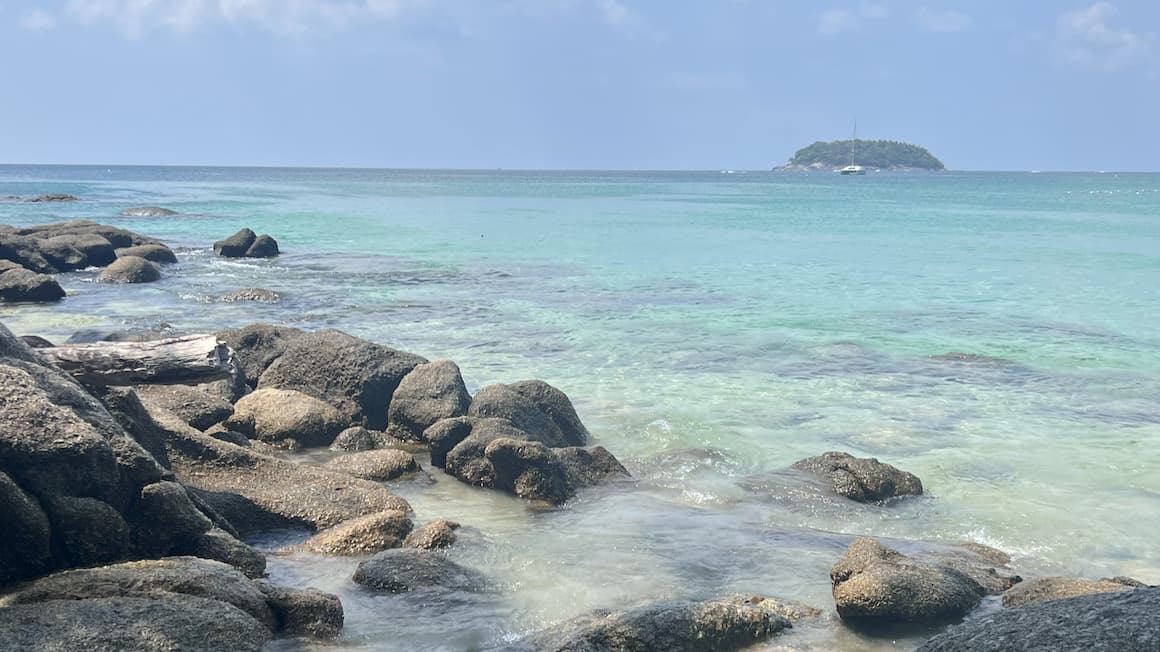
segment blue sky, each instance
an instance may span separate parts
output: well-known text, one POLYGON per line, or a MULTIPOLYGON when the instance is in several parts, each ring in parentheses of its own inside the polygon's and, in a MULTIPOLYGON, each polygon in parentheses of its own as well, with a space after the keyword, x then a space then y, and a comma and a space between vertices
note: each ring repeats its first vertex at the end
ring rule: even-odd
POLYGON ((1078 1, 940 0, 146 0, 0 0, 0 130, 0 163, 192 164, 492 168, 681 169, 767 169, 811 142, 848 137, 856 116, 860 138, 891 138, 923 144, 954 169, 1160 170, 1160 2, 1153 0, 1078 1))

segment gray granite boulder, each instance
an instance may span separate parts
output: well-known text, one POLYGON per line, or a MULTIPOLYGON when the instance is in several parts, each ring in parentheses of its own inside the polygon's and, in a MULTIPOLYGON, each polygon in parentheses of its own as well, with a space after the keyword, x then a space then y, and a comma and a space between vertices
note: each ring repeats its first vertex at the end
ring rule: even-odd
POLYGON ((197 387, 184 385, 141 385, 136 388, 136 392, 140 399, 146 406, 163 408, 172 412, 194 428, 204 430, 229 418, 234 413, 234 406, 223 397, 210 394, 197 387))
POLYGON ((924 492, 921 481, 915 476, 872 458, 856 458, 844 452, 827 452, 820 456, 803 459, 793 464, 792 468, 814 474, 829 480, 835 492, 852 500, 865 503, 881 503, 895 497, 920 495, 924 492))
POLYGON ((14 233, 40 239, 48 239, 60 236, 99 236, 108 242, 115 248, 122 248, 146 244, 159 244, 158 240, 123 229, 101 224, 87 220, 76 220, 74 221, 36 225, 19 229, 14 233))
POLYGON ((299 445, 309 447, 330 445, 338 434, 349 425, 349 420, 332 406, 323 401, 298 391, 261 387, 238 400, 231 415, 223 424, 229 429, 249 435, 266 442, 284 445, 288 442, 295 442, 299 445))
POLYGON ((155 263, 172 264, 177 262, 177 258, 174 252, 167 246, 160 244, 147 244, 124 248, 115 249, 116 256, 119 258, 130 256, 136 256, 155 263))
POLYGON ((1148 587, 1046 601, 1012 609, 1005 609, 970 619, 931 638, 918 648, 918 652, 1151 652, 1160 648, 1160 587, 1148 587))
POLYGON ((250 228, 244 228, 239 231, 228 238, 214 242, 213 247, 214 252, 220 256, 227 257, 243 257, 256 238, 256 234, 250 228))
POLYGON ((378 449, 341 455, 326 463, 325 468, 346 473, 364 479, 383 482, 396 480, 410 474, 419 473, 422 469, 413 456, 406 451, 395 449, 378 449))
POLYGON ((1021 582, 1002 594, 1002 603, 1004 607, 1015 608, 1046 601, 1092 594, 1131 590, 1145 585, 1130 578, 1092 579, 1057 577, 1039 577, 1021 582))
POLYGON ((569 399, 563 392, 540 380, 528 380, 507 385, 497 384, 483 388, 473 398, 467 415, 479 418, 497 418, 509 421, 512 425, 528 434, 529 438, 551 447, 584 446, 587 442, 588 432, 577 415, 569 399))
POLYGON ((431 550, 450 547, 458 540, 455 531, 460 528, 460 523, 444 519, 439 519, 425 524, 409 533, 402 544, 406 546, 431 550))
POLYGON ((278 358, 283 354, 289 342, 306 333, 299 329, 263 323, 254 323, 241 328, 224 330, 214 334, 234 351, 235 359, 251 387, 256 387, 261 374, 278 358))
POLYGON ((47 516, 38 502, 18 486, 7 474, 0 472, 0 514, 4 514, 6 532, 0 535, 0 585, 23 576, 35 575, 52 566, 53 553, 51 549, 51 525, 47 516))
POLYGON ((125 217, 165 217, 177 215, 177 211, 157 206, 143 206, 141 207, 134 207, 123 209, 120 214, 125 217))
POLYGON ((349 452, 359 452, 373 450, 383 447, 384 443, 382 433, 369 430, 362 426, 353 426, 342 431, 335 439, 330 446, 330 450, 349 452))
POLYGON ((41 247, 66 245, 84 254, 86 266, 105 267, 116 259, 115 249, 110 241, 97 233, 78 232, 70 234, 52 236, 41 240, 41 247))
POLYGON ((51 276, 34 272, 20 267, 12 267, 0 270, 0 302, 48 302, 60 300, 65 297, 65 292, 56 280, 51 276))
POLYGON ((305 636, 321 639, 332 639, 339 635, 344 624, 344 610, 338 597, 315 589, 294 589, 277 585, 265 580, 259 580, 254 583, 264 594, 278 624, 278 632, 285 636, 305 636))
POLYGON ((50 274, 60 271, 46 259, 40 250, 38 240, 15 232, 9 233, 0 233, 0 260, 6 260, 17 264, 22 267, 37 273, 50 274))
POLYGON ((455 563, 439 552, 415 548, 397 548, 380 552, 358 565, 353 577, 354 582, 372 589, 393 593, 402 593, 425 589, 471 592, 479 592, 487 589, 488 583, 486 576, 474 570, 455 563))
POLYGON ((334 406, 350 423, 378 430, 386 428, 389 406, 394 393, 402 379, 416 367, 426 362, 424 358, 370 342, 332 329, 298 335, 288 341, 282 354, 261 375, 257 387, 295 390, 318 398, 334 406))
POLYGON ((108 283, 131 284, 154 282, 160 280, 161 276, 159 268, 153 263, 137 256, 124 256, 117 259, 103 270, 97 277, 97 282, 108 283))
POLYGON ((303 545, 306 549, 322 554, 337 555, 363 555, 399 547, 412 531, 413 523, 403 511, 389 510, 352 519, 318 533, 306 541, 303 545))
POLYGON ((58 272, 69 272, 84 268, 89 265, 87 255, 76 247, 66 238, 57 237, 53 238, 36 240, 36 245, 40 253, 53 267, 58 272))
POLYGON ((449 360, 439 360, 418 365, 403 378, 396 389, 389 408, 387 435, 405 441, 424 443, 423 434, 426 429, 443 419, 465 416, 472 400, 465 385, 457 365, 449 360))
POLYGON ((267 234, 263 234, 257 236, 245 251, 244 256, 251 258, 266 258, 278 256, 280 253, 277 241, 272 237, 267 234))
POLYGON ((958 570, 913 559, 882 545, 873 539, 864 537, 855 540, 831 570, 832 590, 838 613, 844 620, 860 622, 907 623, 944 622, 960 618, 976 607, 986 592, 980 584, 958 570))

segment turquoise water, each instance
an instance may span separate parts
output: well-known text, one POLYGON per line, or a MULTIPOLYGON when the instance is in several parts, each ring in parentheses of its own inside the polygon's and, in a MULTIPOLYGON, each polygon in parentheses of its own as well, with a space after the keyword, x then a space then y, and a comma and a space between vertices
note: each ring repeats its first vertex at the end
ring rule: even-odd
MULTIPOLYGON (((958 173, 851 177, 762 173, 425 171, 0 166, 0 196, 71 192, 84 200, 70 204, 0 203, 0 223, 25 224, 85 217, 162 238, 178 249, 180 260, 157 285, 130 287, 97 286, 90 271, 59 276, 70 297, 53 306, 0 306, 0 320, 14 331, 63 339, 79 328, 171 326, 194 332, 259 321, 337 328, 428 357, 456 359, 470 388, 535 376, 566 390, 598 442, 625 461, 638 483, 592 491, 565 509, 547 514, 449 482, 401 487, 421 519, 452 516, 476 528, 476 540, 457 554, 506 583, 493 605, 465 607, 456 629, 408 611, 413 626, 376 622, 375 610, 415 607, 358 593, 348 585, 349 564, 294 554, 275 562, 273 572, 339 591, 353 615, 344 646, 390 650, 388 641, 420 648, 462 649, 490 645, 591 608, 620 606, 660 597, 753 591, 831 607, 827 571, 853 534, 988 543, 1011 553, 1025 574, 1126 575, 1160 583, 1160 542, 1152 522, 1160 506, 1160 174, 958 173), (754 491, 752 479, 831 448, 878 457, 921 476, 929 496, 886 509, 844 505, 804 491, 754 491), (223 261, 207 247, 244 226, 276 236, 285 254, 273 261, 223 261), (286 297, 281 304, 222 304, 210 297, 252 285, 276 290, 286 297), (184 215, 157 219, 117 217, 122 207, 164 205, 184 215)), ((850 634, 831 623, 815 632, 794 634, 825 648, 874 649, 892 644, 850 634)))

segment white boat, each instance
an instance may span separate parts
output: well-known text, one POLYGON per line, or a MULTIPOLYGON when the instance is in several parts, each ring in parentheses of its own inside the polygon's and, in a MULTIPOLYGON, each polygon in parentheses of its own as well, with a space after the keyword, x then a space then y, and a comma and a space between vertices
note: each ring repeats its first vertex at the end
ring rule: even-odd
POLYGON ((851 145, 850 164, 840 169, 839 172, 842 175, 865 175, 866 171, 864 167, 856 164, 854 162, 855 149, 857 141, 856 136, 856 121, 855 119, 851 145))

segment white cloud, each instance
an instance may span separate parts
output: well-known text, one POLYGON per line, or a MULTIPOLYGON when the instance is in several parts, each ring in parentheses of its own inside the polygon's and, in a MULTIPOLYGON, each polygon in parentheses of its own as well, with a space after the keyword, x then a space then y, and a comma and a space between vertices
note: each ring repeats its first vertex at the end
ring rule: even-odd
POLYGON ((25 11, 19 22, 20 27, 26 31, 37 32, 41 32, 49 30, 56 26, 56 20, 52 15, 45 11, 38 8, 35 8, 25 11))
POLYGON ((207 24, 220 23, 251 26, 276 33, 299 34, 318 28, 339 29, 361 20, 390 18, 402 10, 409 0, 68 0, 63 11, 84 24, 109 22, 129 37, 137 37, 157 29, 166 29, 177 32, 189 32, 207 24))
POLYGON ((1056 20, 1055 45, 1060 55, 1067 62, 1104 70, 1117 70, 1153 61, 1153 45, 1155 38, 1151 34, 1141 35, 1126 28, 1115 28, 1108 23, 1119 12, 1111 2, 1100 1, 1084 9, 1064 13, 1056 20))
POLYGON ((968 30, 973 24, 972 17, 952 9, 941 10, 931 9, 927 7, 921 7, 916 16, 916 21, 923 29, 934 32, 956 32, 968 30))
POLYGON ((832 9, 821 12, 818 16, 817 34, 831 36, 860 29, 868 21, 879 20, 888 17, 888 11, 884 6, 869 2, 863 2, 856 10, 841 8, 832 9))

